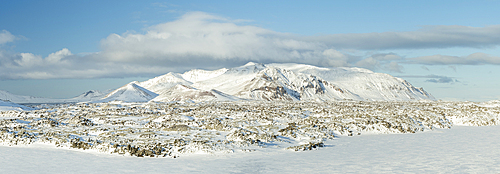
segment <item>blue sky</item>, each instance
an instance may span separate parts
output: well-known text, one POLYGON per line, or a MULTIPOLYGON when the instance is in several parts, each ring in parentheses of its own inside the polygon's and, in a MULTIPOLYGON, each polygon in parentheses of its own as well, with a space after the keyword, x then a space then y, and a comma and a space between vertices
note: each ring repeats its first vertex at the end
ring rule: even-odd
POLYGON ((500 50, 500 26, 498 22, 500 1, 493 0, 481 1, 267 1, 242 2, 238 1, 39 1, 19 1, 0 1, 0 89, 17 94, 57 98, 70 98, 91 89, 104 90, 116 88, 134 80, 140 81, 172 71, 179 72, 194 68, 209 69, 238 66, 250 61, 267 63, 274 62, 290 62, 305 63, 321 66, 352 66, 361 67, 403 78, 443 100, 465 100, 480 101, 500 99, 500 90, 496 89, 500 82, 500 50))

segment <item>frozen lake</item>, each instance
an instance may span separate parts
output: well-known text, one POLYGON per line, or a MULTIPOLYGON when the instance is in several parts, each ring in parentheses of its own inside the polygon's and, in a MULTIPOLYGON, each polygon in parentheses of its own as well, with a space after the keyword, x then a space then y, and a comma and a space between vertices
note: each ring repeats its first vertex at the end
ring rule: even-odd
POLYGON ((500 169, 500 126, 471 127, 465 126, 454 126, 451 130, 443 129, 413 134, 364 135, 351 137, 341 137, 335 140, 325 142, 328 146, 319 150, 300 152, 295 152, 284 150, 265 150, 247 153, 240 152, 218 156, 198 154, 183 156, 177 159, 165 158, 142 158, 82 152, 78 150, 57 149, 52 146, 42 146, 38 145, 9 147, 0 146, 0 173, 143 173, 284 173, 498 173, 500 169))

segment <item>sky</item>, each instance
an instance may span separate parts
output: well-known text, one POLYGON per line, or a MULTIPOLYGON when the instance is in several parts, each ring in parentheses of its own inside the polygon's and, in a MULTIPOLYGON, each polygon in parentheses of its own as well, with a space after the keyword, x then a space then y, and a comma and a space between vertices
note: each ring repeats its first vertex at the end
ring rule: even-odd
POLYGON ((170 72, 183 72, 194 68, 210 70, 240 66, 248 62, 273 63, 292 62, 327 67, 360 67, 402 78, 418 87, 422 87, 438 99, 451 100, 488 101, 500 99, 500 49, 500 25, 498 21, 500 0, 452 1, 301 1, 167 1, 73 1, 55 0, 39 1, 17 0, 0 0, 0 89, 16 94, 55 98, 70 98, 89 90, 107 90, 117 88, 131 81, 141 81, 170 72))

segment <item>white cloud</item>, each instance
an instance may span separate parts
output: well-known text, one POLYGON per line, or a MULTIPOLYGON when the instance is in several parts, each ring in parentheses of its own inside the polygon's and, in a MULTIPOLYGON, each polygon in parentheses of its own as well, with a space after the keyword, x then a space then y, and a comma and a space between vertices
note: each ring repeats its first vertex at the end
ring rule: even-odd
POLYGON ((368 57, 368 58, 361 60, 356 63, 356 66, 365 68, 373 70, 375 70, 379 68, 380 68, 380 62, 374 58, 372 57, 368 57))
POLYGON ((178 20, 150 27, 145 34, 138 34, 126 33, 121 35, 112 34, 101 41, 102 52, 101 57, 109 61, 130 62, 135 62, 139 64, 158 64, 185 65, 188 61, 192 67, 201 66, 208 62, 223 64, 227 66, 234 66, 250 61, 265 62, 293 62, 306 63, 323 66, 347 66, 353 57, 342 53, 320 42, 306 41, 299 39, 294 35, 276 32, 258 27, 246 25, 237 25, 233 20, 201 12, 192 12, 184 15, 178 20))
POLYGON ((253 26, 240 26, 233 23, 227 22, 227 19, 220 17, 198 12, 186 14, 178 20, 150 27, 146 34, 122 34, 124 35, 113 34, 101 41, 103 57, 115 61, 139 61, 143 63, 150 63, 159 61, 168 62, 174 62, 184 59, 212 59, 216 60, 257 61, 275 60, 278 61, 288 61, 296 59, 307 59, 314 62, 314 64, 318 64, 318 60, 314 61, 314 59, 327 58, 329 55, 316 54, 315 52, 322 52, 327 50, 326 46, 320 43, 310 42, 306 42, 282 37, 284 34, 253 26))
POLYGON ((453 84, 457 82, 461 82, 456 79, 457 78, 452 77, 436 75, 427 75, 423 76, 419 75, 415 76, 416 75, 409 75, 405 76, 400 76, 398 77, 407 78, 426 78, 425 82, 438 83, 446 83, 453 84))
POLYGON ((20 53, 20 59, 15 59, 14 62, 16 62, 19 66, 24 67, 29 67, 27 68, 37 65, 41 65, 43 64, 43 60, 41 56, 35 55, 31 53, 20 53))
POLYGON ((481 27, 457 26, 459 25, 447 26, 440 25, 436 26, 425 26, 419 30, 415 31, 399 32, 365 33, 339 34, 328 35, 312 37, 305 37, 306 40, 321 42, 329 46, 340 48, 344 48, 366 50, 377 49, 375 50, 392 49, 410 49, 433 48, 467 47, 477 48, 486 47, 492 47, 500 45, 500 25, 496 25, 481 27))
POLYGON ((61 61, 61 59, 65 58, 65 57, 73 55, 67 48, 63 48, 63 49, 54 53, 51 53, 47 58, 46 56, 45 61, 49 62, 50 63, 56 63, 61 61))
POLYGON ((491 64, 500 65, 500 57, 490 55, 483 53, 474 53, 467 56, 455 56, 439 55, 425 56, 407 59, 410 63, 414 63, 430 65, 474 65, 491 64))
POLYGON ((194 68, 200 68, 211 69, 215 68, 239 66, 251 61, 266 63, 275 62, 291 62, 304 63, 322 66, 348 66, 359 58, 339 51, 318 42, 302 41, 292 34, 281 33, 250 25, 238 25, 243 20, 235 20, 200 12, 192 12, 184 15, 177 20, 150 27, 143 33, 128 32, 123 34, 112 34, 101 40, 101 51, 96 53, 81 55, 74 55, 66 48, 44 57, 30 53, 10 53, 0 50, 0 78, 9 79, 29 78, 34 79, 59 78, 121 77, 143 75, 156 75, 173 71, 179 72, 194 68))
POLYGON ((391 62, 385 65, 385 69, 386 69, 393 72, 403 73, 403 71, 404 67, 400 65, 396 62, 391 62))
POLYGON ((389 71, 394 72, 402 73, 403 66, 399 65, 396 61, 404 59, 402 57, 394 53, 374 53, 376 54, 372 54, 369 58, 362 59, 356 62, 355 65, 356 66, 369 69, 374 71, 380 69, 389 71))
POLYGON ((35 67, 43 67, 61 65, 68 65, 69 62, 65 62, 73 55, 67 48, 63 48, 63 49, 54 53, 49 54, 46 58, 42 58, 41 56, 32 54, 33 53, 21 53, 17 56, 13 56, 12 59, 16 64, 17 66, 22 67, 28 68, 35 67))
POLYGON ((12 42, 17 38, 9 32, 5 30, 2 30, 0 33, 0 45, 10 42, 12 42))
POLYGON ((377 53, 379 54, 375 54, 371 55, 371 57, 377 60, 389 61, 392 60, 398 60, 402 59, 402 57, 394 53, 377 53))

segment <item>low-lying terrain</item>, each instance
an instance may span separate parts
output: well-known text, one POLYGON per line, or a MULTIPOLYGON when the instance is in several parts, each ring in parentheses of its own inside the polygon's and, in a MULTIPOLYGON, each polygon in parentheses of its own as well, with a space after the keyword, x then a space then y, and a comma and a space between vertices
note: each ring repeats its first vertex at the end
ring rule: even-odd
POLYGON ((141 157, 176 157, 190 153, 229 153, 237 151, 250 152, 263 148, 286 149, 297 151, 319 149, 325 146, 324 142, 337 136, 356 136, 365 134, 412 133, 437 129, 447 129, 457 125, 482 126, 499 124, 500 102, 495 101, 483 103, 463 102, 399 102, 395 101, 389 102, 343 101, 333 102, 263 102, 237 101, 239 102, 212 102, 190 103, 185 102, 159 103, 154 102, 142 103, 124 103, 120 102, 47 105, 38 105, 36 110, 24 111, 0 111, 0 145, 19 145, 37 143, 47 143, 59 147, 67 147, 141 157))

